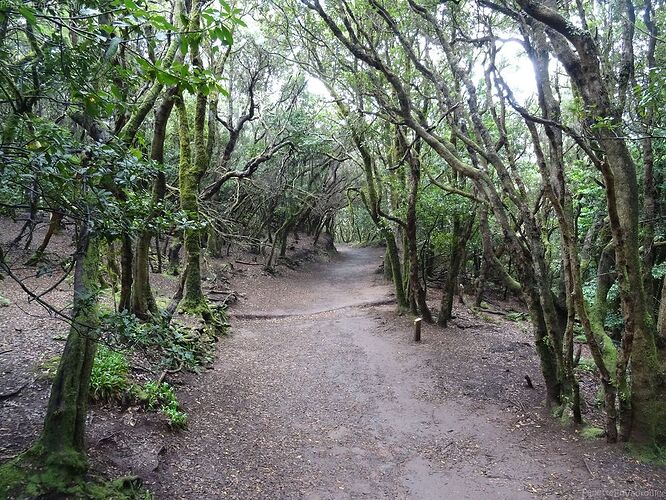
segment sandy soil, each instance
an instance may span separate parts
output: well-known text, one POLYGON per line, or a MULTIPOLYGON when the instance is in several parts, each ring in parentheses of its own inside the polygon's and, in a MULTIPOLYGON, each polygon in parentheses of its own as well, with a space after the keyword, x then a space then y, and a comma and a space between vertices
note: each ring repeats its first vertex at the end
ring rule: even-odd
MULTIPOLYGON (((412 318, 395 314, 390 289, 376 272, 383 250, 342 248, 333 262, 308 265, 273 276, 260 272, 259 267, 236 264, 231 283, 245 296, 231 311, 232 334, 219 342, 217 361, 204 374, 179 374, 171 380, 190 418, 187 432, 170 433, 161 417, 131 408, 93 407, 89 423, 90 458, 95 469, 111 476, 131 472, 139 475, 159 499, 258 498, 426 498, 613 498, 623 493, 660 498, 666 491, 666 470, 639 464, 622 453, 621 448, 581 439, 575 430, 556 423, 541 404, 543 390, 527 324, 472 315, 464 306, 456 305, 456 318, 446 331, 426 324, 421 344, 411 342, 412 318), (533 390, 524 387, 523 376, 529 374, 537 387, 533 390)), ((63 327, 24 304, 17 290, 3 282, 3 295, 12 297, 12 306, 0 309, 1 342, 0 369, 2 390, 26 383, 19 396, 0 401, 0 462, 29 445, 39 430, 49 384, 35 376, 34 364, 58 352, 63 327)))

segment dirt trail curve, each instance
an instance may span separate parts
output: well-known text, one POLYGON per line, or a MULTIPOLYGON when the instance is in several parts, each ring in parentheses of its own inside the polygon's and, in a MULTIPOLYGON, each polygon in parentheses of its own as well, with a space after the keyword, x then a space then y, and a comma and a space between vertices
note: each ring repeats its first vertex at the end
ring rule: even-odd
POLYGON ((504 498, 581 497, 585 489, 601 491, 604 474, 588 470, 580 449, 561 449, 525 440, 528 435, 511 431, 509 422, 495 406, 471 405, 463 398, 447 394, 438 383, 432 344, 414 345, 409 338, 409 318, 395 318, 389 306, 369 306, 386 303, 391 290, 374 273, 381 258, 381 249, 343 249, 333 263, 313 265, 296 279, 275 278, 257 290, 248 290, 248 300, 232 311, 233 335, 222 341, 214 368, 180 391, 190 414, 189 430, 180 437, 170 438, 159 465, 146 479, 159 498, 373 498, 452 498, 504 498))

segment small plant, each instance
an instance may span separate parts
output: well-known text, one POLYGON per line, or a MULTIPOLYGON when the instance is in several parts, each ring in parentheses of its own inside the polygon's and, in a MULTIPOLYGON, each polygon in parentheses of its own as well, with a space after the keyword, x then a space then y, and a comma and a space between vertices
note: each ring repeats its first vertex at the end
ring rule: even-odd
POLYGON ((100 345, 97 350, 91 374, 90 391, 91 398, 94 400, 108 400, 120 398, 125 391, 129 388, 129 381, 128 377, 129 369, 129 364, 126 358, 122 353, 113 351, 106 346, 100 345))
POLYGON ((180 410, 180 405, 173 389, 168 383, 147 382, 141 390, 141 396, 150 411, 159 409, 167 418, 171 427, 178 429, 186 428, 187 422, 187 414, 180 410))
POLYGON ((523 312, 513 311, 511 311, 506 314, 506 317, 508 320, 516 322, 526 320, 527 318, 527 314, 523 312))
POLYGON ((0 307, 7 307, 11 305, 11 301, 3 296, 1 294, 0 297, 0 307))
POLYGON ((143 393, 147 407, 151 410, 156 410, 161 404, 176 400, 175 394, 171 386, 167 382, 160 383, 151 381, 144 384, 143 389, 143 393))
POLYGON ((179 429, 184 429, 187 425, 188 418, 187 414, 172 406, 171 406, 161 408, 162 413, 168 418, 169 424, 172 428, 179 429))
POLYGON ((593 359, 591 358, 585 357, 581 357, 581 358, 578 364, 577 369, 588 372, 592 373, 596 371, 596 365, 593 359))
POLYGON ((591 440, 600 438, 605 436, 605 430, 598 427, 592 426, 584 426, 580 432, 581 437, 585 439, 591 440))

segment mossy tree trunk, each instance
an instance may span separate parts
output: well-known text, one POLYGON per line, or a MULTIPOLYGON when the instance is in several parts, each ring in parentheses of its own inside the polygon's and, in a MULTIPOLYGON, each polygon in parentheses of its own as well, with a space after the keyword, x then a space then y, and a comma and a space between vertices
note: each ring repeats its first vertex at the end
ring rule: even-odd
POLYGON ((420 147, 423 142, 418 138, 410 145, 407 141, 404 130, 398 128, 396 132, 395 143, 396 160, 404 158, 409 169, 409 175, 407 187, 408 191, 406 221, 404 226, 405 234, 405 261, 409 263, 409 273, 410 309, 421 316, 423 320, 429 323, 433 322, 432 315, 426 303, 426 289, 421 285, 419 259, 417 239, 417 205, 421 175, 420 147))
MULTIPOLYGON (((547 149, 541 145, 541 139, 535 124, 529 119, 525 119, 526 124, 529 130, 545 189, 545 195, 555 212, 559 227, 562 252, 562 266, 566 315, 562 349, 563 353, 562 365, 565 394, 570 403, 575 423, 582 423, 579 386, 574 371, 573 346, 574 324, 577 311, 585 326, 589 325, 582 295, 579 255, 575 233, 572 199, 565 180, 565 167, 563 135, 558 127, 544 126, 547 140, 547 149)), ((531 39, 526 43, 527 51, 531 58, 534 66, 541 114, 545 118, 559 123, 561 119, 560 105, 553 92, 550 82, 548 46, 545 33, 537 29, 531 39)), ((599 351, 597 339, 588 327, 588 342, 597 362, 601 363, 600 370, 605 387, 610 384, 610 377, 599 351)), ((616 434, 615 420, 609 420, 607 432, 610 441, 614 441, 616 434)), ((615 413, 613 407, 607 414, 615 413)), ((612 405, 616 401, 612 393, 612 405)))
POLYGON ((448 272, 444 287, 439 313, 437 319, 438 326, 446 327, 448 321, 452 316, 453 302, 457 289, 458 278, 463 262, 465 251, 465 247, 472 233, 474 218, 469 218, 463 223, 460 217, 456 215, 454 219, 451 249, 451 253, 448 272))
POLYGON ((59 467, 74 474, 82 472, 85 468, 85 428, 88 404, 90 378, 96 345, 95 338, 98 321, 97 298, 96 294, 99 280, 98 246, 85 227, 81 232, 75 259, 73 320, 67 340, 51 390, 43 431, 35 449, 45 454, 46 464, 59 467))
POLYGON ((120 311, 130 311, 133 280, 133 266, 134 258, 132 237, 128 234, 123 234, 121 240, 121 257, 120 255, 121 287, 118 307, 120 311))
POLYGON ((198 198, 199 177, 192 161, 192 154, 190 144, 190 130, 187 110, 182 95, 177 96, 176 106, 179 120, 179 172, 180 206, 194 227, 185 229, 183 237, 183 244, 186 255, 186 270, 184 299, 186 307, 196 309, 204 300, 201 284, 200 255, 201 251, 201 230, 197 227, 200 222, 198 198))
POLYGON ((387 246, 386 248, 386 252, 389 258, 388 264, 393 282, 396 295, 396 299, 400 308, 405 310, 408 306, 407 298, 403 284, 403 276, 398 247, 396 241, 395 233, 393 231, 390 227, 386 227, 386 222, 385 226, 380 228, 387 246))
MULTIPOLYGON (((158 310, 150 282, 150 266, 149 262, 150 248, 150 242, 156 233, 153 229, 149 228, 143 231, 137 239, 134 260, 134 283, 131 300, 131 310, 137 317, 145 319, 152 315, 157 314, 158 310)), ((177 89, 172 87, 166 94, 155 114, 155 118, 151 148, 151 159, 161 165, 164 161, 164 147, 166 135, 166 127, 174 105, 174 99, 177 89)), ((153 214, 147 222, 148 227, 160 212, 160 205, 164 198, 166 191, 166 178, 164 173, 160 171, 155 178, 152 192, 153 214)))
MULTIPOLYGON (((652 446, 660 440, 665 443, 666 388, 660 366, 666 358, 666 349, 657 350, 654 323, 646 303, 639 248, 639 195, 637 170, 625 140, 616 133, 623 127, 622 115, 627 81, 620 80, 616 100, 600 65, 602 59, 593 36, 588 30, 578 29, 561 14, 554 3, 545 4, 524 0, 517 0, 520 7, 530 16, 549 27, 550 46, 560 60, 590 113, 587 117, 588 123, 587 134, 596 144, 594 155, 590 155, 604 176, 611 230, 615 244, 615 256, 624 320, 624 333, 617 363, 616 380, 619 398, 620 440, 631 439, 641 445, 652 446), (631 362, 631 377, 627 374, 631 362)), ((625 24, 622 36, 627 40, 619 66, 633 68, 633 53, 631 49, 634 25, 630 22, 625 24)), ((633 2, 621 3, 623 17, 630 19, 634 12, 633 2)))
POLYGON ((661 296, 659 308, 658 312, 657 329, 657 333, 659 341, 663 344, 666 344, 666 274, 663 280, 661 291, 661 296))
MULTIPOLYGON (((176 98, 176 105, 179 122, 179 181, 181 209, 186 213, 192 224, 192 228, 184 229, 184 245, 187 263, 186 267, 185 288, 182 308, 195 311, 206 305, 206 300, 202 290, 201 269, 201 235, 199 205, 198 201, 200 182, 207 168, 206 139, 204 132, 207 109, 207 93, 202 89, 197 92, 195 99, 195 108, 193 128, 193 136, 191 135, 189 121, 186 107, 181 91, 176 98), (194 147, 194 152, 189 144, 192 138, 194 147)), ((190 30, 195 32, 199 27, 201 2, 193 2, 190 20, 190 30)), ((193 63, 197 67, 201 66, 198 44, 192 44, 191 51, 191 56, 193 63)))

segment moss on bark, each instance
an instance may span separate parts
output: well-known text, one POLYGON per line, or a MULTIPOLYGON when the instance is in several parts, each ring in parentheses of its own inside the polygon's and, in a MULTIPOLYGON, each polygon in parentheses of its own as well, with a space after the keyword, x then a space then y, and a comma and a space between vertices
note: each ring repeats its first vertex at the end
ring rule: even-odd
POLYGON ((97 292, 99 277, 99 258, 98 246, 95 241, 91 241, 85 226, 81 232, 76 258, 74 285, 74 309, 73 320, 64 350, 53 381, 42 434, 32 447, 15 459, 0 467, 0 497, 32 498, 42 495, 97 498, 93 493, 104 489, 89 487, 86 481, 87 464, 85 452, 85 428, 88 404, 90 379, 95 349, 95 336, 98 323, 97 292))
POLYGON ((85 474, 86 464, 79 454, 61 453, 56 454, 48 453, 42 445, 38 443, 14 459, 0 466, 0 498, 73 498, 126 500, 147 498, 147 493, 137 478, 130 476, 109 481, 85 474))

